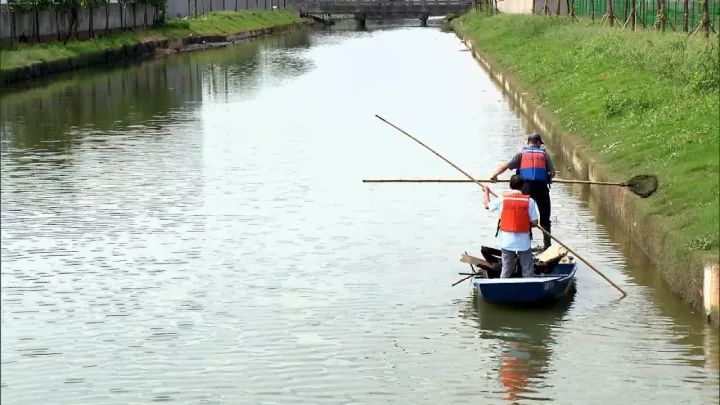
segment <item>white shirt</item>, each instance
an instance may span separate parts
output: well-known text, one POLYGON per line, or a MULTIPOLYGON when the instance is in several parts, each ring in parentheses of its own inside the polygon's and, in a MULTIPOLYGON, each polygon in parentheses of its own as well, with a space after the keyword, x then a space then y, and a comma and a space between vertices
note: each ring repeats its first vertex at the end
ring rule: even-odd
MULTIPOLYGON (((516 252, 523 251, 531 250, 531 241, 529 233, 521 232, 523 233, 509 232, 498 230, 497 242, 498 246, 502 249, 516 252)), ((535 202, 532 198, 529 198, 528 213, 531 221, 537 221, 539 217, 537 212, 537 208, 535 202)), ((502 213, 503 202, 502 197, 496 199, 491 203, 490 210, 498 212, 501 217, 502 213)), ((511 194, 521 194, 520 190, 512 190, 511 194)))

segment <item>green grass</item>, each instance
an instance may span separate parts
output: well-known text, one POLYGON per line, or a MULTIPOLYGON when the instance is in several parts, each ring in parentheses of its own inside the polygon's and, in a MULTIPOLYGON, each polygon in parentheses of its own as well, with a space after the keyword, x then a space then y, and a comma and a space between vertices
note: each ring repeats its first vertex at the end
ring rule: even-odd
POLYGON ((61 42, 57 42, 33 45, 17 44, 1 49, 0 50, 0 71, 26 66, 45 61, 51 61, 91 54, 105 50, 119 48, 125 45, 137 44, 140 40, 136 32, 123 32, 121 33, 115 33, 96 39, 85 41, 69 41, 65 46, 61 42))
POLYGON ((301 21, 291 12, 284 10, 268 11, 264 10, 245 10, 236 12, 226 11, 209 13, 196 18, 179 20, 170 20, 164 26, 140 31, 129 31, 116 33, 86 41, 69 41, 66 46, 59 42, 32 45, 18 44, 0 49, 0 71, 8 70, 41 62, 46 62, 81 56, 118 48, 124 45, 132 45, 148 39, 178 38, 187 36, 191 34, 202 35, 216 35, 236 33, 258 29, 284 25, 301 21))
POLYGON ((660 188, 654 196, 637 202, 641 216, 638 225, 650 220, 659 224, 662 234, 661 257, 656 258, 668 281, 690 302, 697 303, 701 280, 699 263, 718 260, 719 243, 720 68, 717 36, 708 40, 698 37, 687 39, 682 33, 633 32, 605 27, 582 20, 574 22, 562 17, 487 15, 471 12, 453 21, 455 29, 473 38, 476 46, 502 67, 513 73, 535 97, 538 103, 553 112, 563 130, 578 135, 603 164, 603 170, 611 177, 622 181, 636 174, 656 174, 660 180, 660 188))

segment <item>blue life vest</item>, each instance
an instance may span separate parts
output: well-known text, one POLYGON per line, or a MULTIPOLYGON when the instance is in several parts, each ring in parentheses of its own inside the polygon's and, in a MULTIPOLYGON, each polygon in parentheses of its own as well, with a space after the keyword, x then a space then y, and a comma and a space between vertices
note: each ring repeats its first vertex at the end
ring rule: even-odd
POLYGON ((516 172, 527 181, 539 181, 548 182, 547 164, 546 153, 543 149, 534 147, 524 147, 521 152, 521 159, 520 166, 516 172))

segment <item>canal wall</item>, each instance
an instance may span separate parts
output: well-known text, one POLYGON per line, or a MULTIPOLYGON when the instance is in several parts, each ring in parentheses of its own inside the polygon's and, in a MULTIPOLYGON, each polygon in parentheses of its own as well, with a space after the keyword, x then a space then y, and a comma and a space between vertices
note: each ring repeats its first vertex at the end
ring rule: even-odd
POLYGON ((186 51, 191 51, 225 46, 243 40, 286 31, 310 24, 307 20, 302 22, 267 28, 234 33, 226 35, 193 35, 177 39, 167 39, 149 40, 131 45, 124 45, 119 48, 103 50, 98 52, 60 60, 36 63, 32 65, 0 72, 0 89, 5 84, 27 80, 32 80, 55 74, 93 66, 113 65, 121 62, 153 57, 186 51))
MULTIPOLYGON (((590 187, 590 191, 610 217, 628 233, 636 244, 653 262, 657 267, 669 272, 682 272, 686 274, 686 286, 670 286, 687 302, 693 303, 696 308, 703 311, 708 320, 717 324, 720 320, 720 278, 717 262, 699 261, 688 263, 682 268, 673 268, 674 263, 664 263, 662 259, 665 246, 665 237, 659 217, 640 220, 640 198, 623 187, 590 187), (703 280, 692 280, 693 274, 700 274, 703 280), (701 271, 688 271, 688 267, 699 269, 701 271), (702 286, 698 288, 686 288, 689 286, 702 286)), ((537 104, 532 93, 528 91, 514 74, 507 71, 493 60, 492 56, 480 50, 471 38, 455 25, 455 33, 466 44, 473 56, 531 124, 540 130, 544 138, 549 138, 554 155, 559 153, 566 166, 561 169, 571 177, 584 180, 603 182, 613 182, 618 180, 607 177, 605 173, 607 163, 598 158, 579 136, 561 129, 559 122, 552 112, 537 104)))

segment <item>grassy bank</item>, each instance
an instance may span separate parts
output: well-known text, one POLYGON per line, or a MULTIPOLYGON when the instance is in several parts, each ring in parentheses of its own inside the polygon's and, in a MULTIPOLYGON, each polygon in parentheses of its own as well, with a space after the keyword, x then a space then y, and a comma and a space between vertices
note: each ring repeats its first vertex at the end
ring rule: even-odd
POLYGON ((472 38, 476 47, 489 56, 499 66, 514 74, 540 105, 553 112, 562 129, 577 136, 603 164, 603 171, 620 182, 635 174, 654 173, 660 178, 660 188, 654 196, 637 202, 639 212, 638 225, 650 220, 658 224, 662 234, 657 261, 670 285, 690 302, 697 304, 702 286, 701 263, 718 260, 719 231, 720 77, 717 39, 687 38, 681 33, 632 32, 593 25, 588 21, 572 22, 567 19, 536 16, 487 16, 472 12, 453 21, 454 28, 472 38))
POLYGON ((214 12, 190 19, 178 20, 171 20, 163 26, 146 30, 130 31, 114 33, 88 41, 70 41, 65 45, 60 42, 32 45, 14 45, 0 50, 0 71, 31 65, 40 62, 48 62, 91 54, 107 50, 120 48, 124 45, 133 45, 149 39, 179 38, 191 35, 216 35, 229 34, 296 23, 301 20, 287 10, 244 10, 236 12, 214 12))

